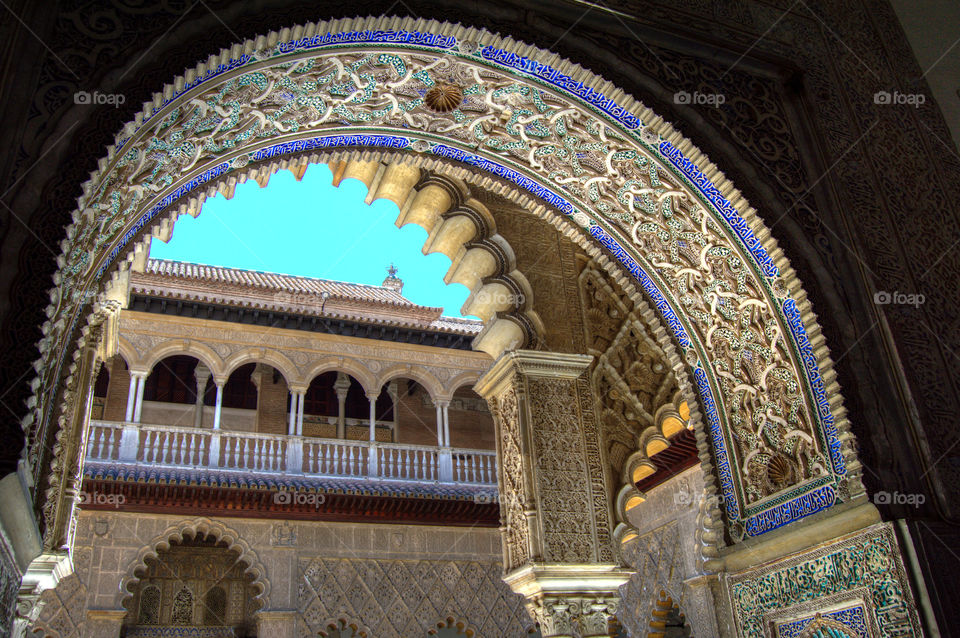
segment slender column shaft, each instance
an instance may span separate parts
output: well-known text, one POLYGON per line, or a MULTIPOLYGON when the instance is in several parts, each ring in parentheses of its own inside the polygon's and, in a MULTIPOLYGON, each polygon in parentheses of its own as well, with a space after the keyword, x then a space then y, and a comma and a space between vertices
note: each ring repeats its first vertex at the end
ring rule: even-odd
POLYGON ((220 426, 222 402, 223 388, 223 383, 217 382, 216 385, 216 397, 213 429, 219 430, 220 426))
POLYGON ((296 435, 302 436, 303 428, 303 422, 305 403, 305 392, 298 392, 298 408, 297 412, 296 435))
POLYGON ((145 375, 137 375, 136 398, 133 419, 135 423, 140 423, 143 399, 146 377, 145 375))
POLYGON ((449 402, 444 402, 442 405, 443 418, 444 434, 444 443, 448 448, 450 445, 449 420, 449 414, 448 410, 449 406, 449 402))
POLYGON ((296 418, 298 403, 298 393, 291 390, 290 393, 290 404, 288 428, 288 435, 296 435, 296 418))
POLYGON ((441 448, 444 444, 443 415, 441 402, 437 401, 436 403, 436 415, 437 437, 437 443, 441 448))
POLYGON ((345 402, 347 397, 346 392, 342 393, 338 391, 337 393, 338 397, 338 409, 337 432, 337 439, 345 439, 345 402))
POLYGON ((367 396, 370 402, 369 421, 369 441, 375 441, 375 430, 376 408, 376 397, 367 396))
POLYGON ((131 422, 133 419, 133 415, 136 398, 138 379, 137 375, 130 373, 130 381, 129 385, 125 419, 126 422, 131 422))

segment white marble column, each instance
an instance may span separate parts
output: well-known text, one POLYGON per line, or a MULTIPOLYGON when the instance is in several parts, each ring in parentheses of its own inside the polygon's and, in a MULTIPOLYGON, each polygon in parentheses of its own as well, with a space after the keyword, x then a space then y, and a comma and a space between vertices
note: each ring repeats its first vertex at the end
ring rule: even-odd
POLYGON ((226 382, 215 379, 216 391, 216 397, 213 429, 218 430, 220 429, 221 414, 223 390, 225 383, 226 382))
POLYGON ((449 447, 448 435, 446 427, 446 416, 449 400, 436 400, 437 414, 438 445, 441 447, 438 456, 438 471, 439 479, 443 482, 450 482, 454 480, 452 452, 449 447))
POLYGON ((376 424, 376 402, 378 394, 367 393, 367 397, 370 403, 369 420, 369 439, 370 443, 369 450, 369 468, 368 472, 369 476, 374 477, 379 476, 378 467, 378 452, 376 444, 375 432, 376 424))
POLYGON ((290 393, 288 432, 288 435, 295 435, 296 431, 297 413, 299 405, 299 393, 291 388, 290 393))
POLYGON ((370 408, 369 411, 369 441, 374 442, 376 439, 375 435, 376 421, 376 402, 379 395, 367 394, 370 408))
POLYGON ((436 413, 437 443, 438 447, 443 447, 444 444, 443 413, 442 401, 435 400, 436 413))
POLYGON ((133 422, 133 417, 138 385, 138 376, 134 373, 129 371, 129 380, 130 378, 125 418, 125 422, 133 422))
POLYGON ((298 403, 297 418, 295 430, 295 434, 298 436, 302 436, 303 428, 303 423, 305 407, 305 400, 306 388, 298 393, 298 403))
POLYGON ((140 424, 145 382, 147 377, 147 373, 137 373, 137 380, 135 392, 136 397, 133 417, 133 421, 140 424))

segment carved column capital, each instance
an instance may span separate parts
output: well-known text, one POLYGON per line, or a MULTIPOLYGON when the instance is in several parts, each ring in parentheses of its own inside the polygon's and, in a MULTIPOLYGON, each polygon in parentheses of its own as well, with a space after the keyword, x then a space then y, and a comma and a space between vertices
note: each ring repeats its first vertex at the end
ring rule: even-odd
POLYGON ((535 620, 539 623, 541 633, 544 638, 604 638, 616 635, 619 624, 615 617, 619 606, 619 598, 615 596, 595 595, 583 596, 571 595, 557 596, 547 595, 528 602, 527 606, 535 620))

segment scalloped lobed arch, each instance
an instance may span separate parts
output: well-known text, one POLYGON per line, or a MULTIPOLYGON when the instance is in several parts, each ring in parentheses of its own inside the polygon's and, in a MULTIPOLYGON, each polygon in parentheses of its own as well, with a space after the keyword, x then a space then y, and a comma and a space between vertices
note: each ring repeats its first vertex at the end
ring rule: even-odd
POLYGON ((239 560, 247 564, 247 572, 252 574, 254 578, 252 584, 260 590, 260 594, 255 598, 262 601, 261 609, 269 609, 270 584, 266 571, 255 552, 237 532, 216 521, 204 518, 190 521, 184 521, 171 526, 140 549, 135 559, 129 563, 120 582, 116 603, 119 608, 125 600, 132 596, 133 588, 140 578, 137 574, 146 567, 147 558, 157 559, 158 552, 169 549, 171 542, 182 542, 185 536, 194 536, 201 534, 214 537, 227 544, 227 549, 239 553, 239 560))
MULTIPOLYGON (((97 336, 98 320, 83 305, 91 290, 106 290, 131 264, 141 236, 169 234, 177 214, 196 212, 205 197, 219 190, 229 193, 238 181, 320 161, 347 162, 370 176, 369 189, 390 173, 404 221, 417 212, 416 197, 442 196, 411 176, 410 167, 436 171, 441 176, 504 195, 549 221, 598 260, 629 291, 641 290, 670 334, 657 333, 673 363, 697 430, 709 492, 722 492, 731 538, 759 535, 864 493, 841 398, 826 346, 798 279, 755 211, 696 147, 650 110, 599 77, 555 55, 484 31, 424 20, 368 18, 307 25, 249 41, 213 57, 167 87, 123 130, 88 183, 68 231, 41 348, 36 407, 23 423, 28 432, 39 427, 29 452, 36 468, 59 400, 67 398, 81 343, 97 336), (755 490, 763 465, 747 465, 745 457, 769 461, 787 455, 784 450, 742 430, 744 425, 787 429, 805 441, 793 484, 769 497, 755 490), (470 105, 450 113, 432 112, 412 85, 459 82, 470 105), (214 132, 193 130, 191 122, 215 116, 222 120, 214 132), (207 104, 226 97, 233 104, 218 116, 207 104), (271 93, 282 83, 293 98, 280 100, 271 93), (333 93, 328 83, 335 78, 350 89, 333 93)), ((495 314, 479 338, 504 344, 499 353, 516 346, 526 313, 495 314)), ((489 270, 491 247, 463 243, 467 279, 489 270)), ((56 512, 63 495, 54 480, 44 507, 45 522, 63 524, 56 512)), ((438 221, 451 206, 432 206, 438 221)))

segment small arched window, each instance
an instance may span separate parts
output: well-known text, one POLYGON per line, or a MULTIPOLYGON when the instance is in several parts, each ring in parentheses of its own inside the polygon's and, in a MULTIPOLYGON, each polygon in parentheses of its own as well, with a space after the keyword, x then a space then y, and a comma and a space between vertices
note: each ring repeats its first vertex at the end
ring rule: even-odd
POLYGON ((216 586, 208 591, 205 597, 203 619, 204 625, 211 625, 216 626, 225 625, 226 599, 226 592, 222 587, 216 586))
POLYGON ((191 625, 193 622, 193 595, 191 591, 184 586, 176 595, 173 604, 171 619, 171 623, 175 625, 191 625))
POLYGON ((138 624, 145 625, 159 625, 160 593, 159 587, 154 586, 146 586, 141 592, 140 598, 138 624))

